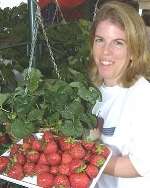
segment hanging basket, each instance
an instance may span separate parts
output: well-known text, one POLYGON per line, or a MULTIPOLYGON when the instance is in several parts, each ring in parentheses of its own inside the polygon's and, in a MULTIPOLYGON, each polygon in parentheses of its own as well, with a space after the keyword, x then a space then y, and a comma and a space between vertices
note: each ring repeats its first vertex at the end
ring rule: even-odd
MULTIPOLYGON (((70 3, 70 0, 57 0, 61 8, 66 9, 70 9, 75 8, 75 7, 80 5, 84 3, 86 1, 84 0, 72 0, 70 3)), ((54 0, 39 0, 38 2, 40 7, 43 8, 45 8, 48 4, 52 3, 56 3, 56 1, 54 0)))
POLYGON ((52 2, 49 0, 39 0, 38 3, 41 9, 42 8, 43 9, 44 8, 50 3, 52 2))
POLYGON ((60 7, 68 9, 71 9, 76 7, 84 3, 86 1, 84 0, 72 0, 70 3, 70 0, 58 0, 58 2, 60 6, 60 7))

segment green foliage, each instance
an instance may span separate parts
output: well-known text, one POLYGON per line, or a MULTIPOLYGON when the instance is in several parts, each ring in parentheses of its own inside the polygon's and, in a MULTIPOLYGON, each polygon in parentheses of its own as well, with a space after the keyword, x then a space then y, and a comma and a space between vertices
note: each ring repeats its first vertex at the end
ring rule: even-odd
MULTIPOLYGON (((46 28, 46 32, 54 55, 55 60, 62 78, 63 79, 69 82, 76 79, 81 80, 81 76, 80 72, 86 74, 87 70, 86 68, 89 62, 89 36, 90 22, 85 20, 81 20, 77 22, 72 22, 65 24, 58 24, 50 25, 46 28)), ((39 37, 39 41, 42 41, 43 48, 42 49, 42 54, 40 58, 39 56, 39 63, 38 61, 37 66, 42 72, 42 73, 48 77, 53 78, 57 78, 57 77, 52 61, 51 57, 49 55, 47 46, 43 42, 43 34, 41 33, 39 37)))
MULTIPOLYGON (((39 29, 36 53, 36 69, 28 69, 29 60, 26 54, 26 47, 19 47, 9 48, 2 51, 1 54, 3 58, 11 59, 13 62, 13 67, 4 65, 1 69, 0 84, 3 86, 1 92, 4 93, 0 95, 0 123, 6 123, 6 132, 14 138, 19 139, 39 130, 39 128, 49 128, 58 133, 77 138, 81 138, 85 136, 90 129, 96 125, 96 117, 91 114, 91 110, 100 93, 88 80, 87 73, 87 69, 89 61, 89 36, 90 22, 86 20, 81 20, 77 22, 72 22, 65 24, 61 24, 48 25, 46 28, 46 32, 54 55, 55 63, 56 63, 62 79, 58 79, 55 68, 46 45, 41 29, 39 29), (12 69, 14 68, 24 73, 24 82, 17 84, 12 69)), ((27 42, 28 27, 27 8, 25 4, 22 5, 11 9, 8 8, 0 11, 1 30, 0 37, 4 39, 3 43, 9 44, 23 42, 27 42)))
POLYGON ((0 95, 1 109, 1 119, 2 123, 6 122, 10 124, 10 128, 7 130, 9 134, 15 138, 22 138, 34 132, 36 132, 41 128, 49 127, 59 134, 64 135, 71 136, 77 138, 81 138, 87 130, 89 130, 96 125, 96 117, 91 114, 91 110, 93 106, 100 94, 98 90, 93 87, 86 79, 80 82, 73 82, 69 83, 65 81, 57 79, 43 79, 42 75, 39 70, 32 68, 30 74, 26 70, 23 72, 26 72, 25 77, 26 78, 24 83, 22 87, 16 88, 15 92, 5 96, 5 98, 3 94, 0 95))
POLYGON ((17 80, 16 82, 15 76, 13 71, 13 67, 10 63, 5 65, 3 62, 0 62, 0 89, 2 93, 4 93, 12 91, 15 89, 17 85, 17 80))

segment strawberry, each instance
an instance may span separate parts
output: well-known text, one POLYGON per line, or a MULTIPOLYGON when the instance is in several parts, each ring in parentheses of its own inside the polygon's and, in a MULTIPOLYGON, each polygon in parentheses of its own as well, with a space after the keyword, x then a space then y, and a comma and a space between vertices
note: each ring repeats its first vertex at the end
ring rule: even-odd
POLYGON ((19 164, 24 165, 26 161, 26 158, 24 154, 22 153, 24 152, 19 151, 21 152, 16 153, 14 157, 14 160, 19 163, 19 164))
POLYGON ((17 153, 20 149, 21 148, 21 144, 13 144, 10 149, 10 155, 12 156, 17 153))
POLYGON ((33 176, 34 174, 35 169, 34 171, 35 168, 35 163, 31 162, 26 162, 24 166, 23 165, 23 169, 25 176, 33 176))
POLYGON ((50 153, 52 154, 48 154, 47 153, 46 158, 49 164, 53 166, 58 165, 60 164, 61 160, 61 155, 58 153, 50 153))
POLYGON ((107 158, 110 153, 110 151, 108 147, 103 144, 94 144, 96 145, 92 148, 92 152, 95 154, 98 154, 103 155, 106 160, 107 158))
POLYGON ((42 137, 42 140, 45 142, 51 142, 53 139, 53 134, 49 131, 45 131, 42 137))
POLYGON ((75 143, 75 140, 73 138, 69 137, 67 138, 61 137, 59 140, 59 144, 62 151, 70 150, 75 143))
POLYGON ((33 142, 36 138, 32 135, 29 136, 23 139, 23 142, 22 147, 24 151, 26 151, 30 149, 31 149, 32 144, 33 142))
POLYGON ((21 180, 25 177, 24 176, 23 169, 21 165, 17 163, 15 163, 9 170, 7 174, 8 176, 14 179, 21 180))
POLYGON ((60 174, 69 175, 70 173, 70 168, 69 164, 61 164, 60 166, 59 164, 58 171, 60 174))
POLYGON ((102 167, 105 161, 105 158, 101 155, 95 154, 94 153, 91 157, 90 163, 100 168, 101 167, 102 167))
POLYGON ((66 188, 70 188, 70 183, 68 177, 64 175, 60 174, 61 175, 57 175, 54 179, 54 186, 57 188, 62 188, 60 187, 66 188))
POLYGON ((32 135, 29 136, 23 139, 23 143, 27 143, 31 145, 32 145, 33 142, 36 138, 32 135))
POLYGON ((39 164, 36 164, 35 169, 35 174, 40 174, 45 172, 49 172, 50 169, 48 165, 41 164, 37 163, 39 164))
POLYGON ((76 173, 72 173, 74 174, 71 174, 69 178, 71 186, 71 187, 76 188, 89 188, 90 182, 90 180, 88 176, 84 173, 78 173, 80 174, 76 173))
POLYGON ((102 145, 97 146, 97 150, 96 150, 98 154, 99 154, 103 155, 106 160, 107 158, 110 153, 110 149, 109 151, 108 147, 105 147, 107 146, 100 144, 102 145))
POLYGON ((41 150, 42 152, 42 147, 41 142, 37 139, 35 139, 32 143, 32 149, 40 152, 41 150))
POLYGON ((49 154, 57 152, 58 148, 58 147, 55 141, 50 141, 52 142, 48 142, 45 146, 44 151, 45 154, 49 154))
POLYGON ((88 166, 87 164, 86 173, 91 179, 92 179, 97 176, 98 172, 98 168, 94 165, 90 164, 88 166))
POLYGON ((51 188, 54 184, 54 176, 51 174, 47 172, 44 172, 44 173, 37 175, 37 185, 42 187, 45 188, 51 188))
POLYGON ((9 158, 5 156, 0 156, 0 173, 4 173, 3 172, 6 168, 9 162, 9 158))
POLYGON ((50 168, 49 172, 54 175, 57 175, 58 173, 58 166, 50 166, 50 168))
POLYGON ((85 154, 86 154, 85 150, 82 146, 81 144, 76 144, 72 149, 71 147, 70 153, 72 158, 75 159, 80 159, 84 158, 85 154))
POLYGON ((90 150, 94 147, 95 143, 91 141, 89 141, 83 140, 81 143, 83 147, 87 150, 90 150))
POLYGON ((67 164, 71 162, 72 161, 72 157, 71 156, 68 152, 64 152, 63 154, 62 152, 62 162, 63 164, 67 164))
POLYGON ((80 160, 79 160, 75 159, 77 160, 72 160, 70 164, 69 162, 70 170, 70 172, 73 173, 79 168, 80 168, 80 167, 85 165, 84 161, 80 160))
POLYGON ((40 153, 40 154, 39 158, 38 163, 48 165, 48 162, 44 153, 40 153))
POLYGON ((91 151, 87 151, 84 157, 84 159, 86 162, 90 162, 91 156, 92 155, 91 151))
POLYGON ((31 144, 29 143, 23 143, 22 146, 24 152, 25 150, 25 152, 31 149, 31 144))
POLYGON ((40 156, 40 153, 38 151, 32 150, 28 152, 26 156, 28 161, 36 163, 38 160, 40 156))

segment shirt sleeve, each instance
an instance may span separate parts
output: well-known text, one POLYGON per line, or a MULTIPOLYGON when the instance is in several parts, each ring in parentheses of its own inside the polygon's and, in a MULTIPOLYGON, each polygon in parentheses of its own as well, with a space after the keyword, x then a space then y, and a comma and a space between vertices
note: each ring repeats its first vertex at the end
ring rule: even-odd
POLYGON ((131 134, 132 134, 131 139, 130 146, 129 157, 133 165, 137 171, 141 176, 146 176, 144 175, 150 174, 150 91, 149 94, 143 94, 136 102, 134 109, 132 121, 131 134), (141 101, 140 99, 141 97, 141 101))

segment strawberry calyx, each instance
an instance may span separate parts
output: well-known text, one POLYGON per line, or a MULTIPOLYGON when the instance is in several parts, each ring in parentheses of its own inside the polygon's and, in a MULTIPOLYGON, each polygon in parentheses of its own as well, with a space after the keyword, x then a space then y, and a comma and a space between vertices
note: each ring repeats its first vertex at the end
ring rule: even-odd
POLYGON ((81 173, 86 171, 85 170, 87 166, 85 163, 84 165, 82 165, 79 167, 75 169, 76 174, 77 173, 81 173))
POLYGON ((65 138, 64 142, 72 144, 76 143, 76 140, 74 138, 70 137, 66 138, 65 138))

